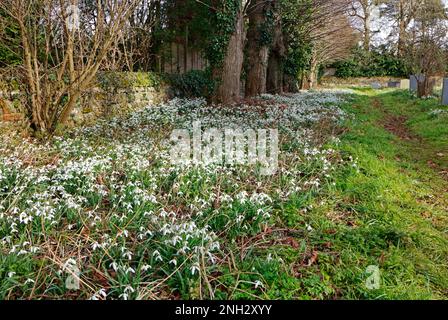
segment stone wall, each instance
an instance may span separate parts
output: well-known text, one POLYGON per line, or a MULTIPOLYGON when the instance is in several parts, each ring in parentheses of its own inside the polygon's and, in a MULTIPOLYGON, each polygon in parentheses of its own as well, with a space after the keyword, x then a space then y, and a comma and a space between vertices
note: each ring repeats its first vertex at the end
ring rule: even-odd
MULTIPOLYGON (((151 87, 136 87, 134 88, 116 90, 116 92, 108 92, 99 88, 92 88, 81 100, 78 105, 71 114, 68 125, 80 125, 93 123, 98 119, 127 113, 127 112, 153 104, 157 104, 165 100, 167 96, 166 89, 162 87, 158 89, 151 87)), ((20 97, 18 92, 6 94, 0 91, 0 122, 21 122, 24 118, 23 109, 20 104, 20 97)))
POLYGON ((70 118, 71 124, 78 125, 94 122, 96 119, 114 116, 127 113, 130 111, 135 110, 150 105, 157 104, 165 100, 167 96, 165 88, 158 89, 151 87, 133 87, 135 88, 121 89, 114 92, 107 92, 101 89, 97 88, 94 89, 85 96, 79 107, 73 111, 70 118))

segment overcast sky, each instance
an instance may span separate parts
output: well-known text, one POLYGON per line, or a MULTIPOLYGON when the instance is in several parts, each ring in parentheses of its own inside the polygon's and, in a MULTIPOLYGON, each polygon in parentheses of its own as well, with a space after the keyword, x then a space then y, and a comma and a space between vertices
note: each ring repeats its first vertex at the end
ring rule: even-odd
MULTIPOLYGON (((373 36, 372 39, 373 44, 376 45, 384 44, 387 37, 391 34, 392 28, 393 27, 390 21, 387 21, 387 19, 381 18, 379 17, 380 13, 378 7, 373 14, 374 17, 372 23, 372 30, 377 31, 379 32, 373 36)), ((445 5, 446 8, 448 8, 448 0, 442 0, 445 5)))

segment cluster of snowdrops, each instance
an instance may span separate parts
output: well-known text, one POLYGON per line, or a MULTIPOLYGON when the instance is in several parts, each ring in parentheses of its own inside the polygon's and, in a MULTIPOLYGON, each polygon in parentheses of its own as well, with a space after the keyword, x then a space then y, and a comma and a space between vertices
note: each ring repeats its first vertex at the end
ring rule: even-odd
MULTIPOLYGON (((212 292, 213 283, 207 282, 207 275, 218 269, 242 238, 256 235, 275 223, 275 217, 281 203, 295 194, 319 190, 332 182, 332 173, 340 166, 354 165, 353 159, 344 159, 334 147, 338 144, 337 132, 346 115, 340 108, 348 92, 324 91, 282 96, 265 95, 250 102, 227 107, 209 106, 202 100, 173 100, 161 105, 149 106, 125 116, 99 121, 93 126, 75 129, 62 137, 56 137, 44 144, 29 140, 9 138, 0 141, 0 273, 2 298, 23 297, 75 297, 91 299, 138 299, 168 297, 175 291, 190 292, 198 286, 212 292), (280 136, 279 168, 273 176, 261 176, 256 165, 196 164, 179 167, 171 162, 169 134, 176 128, 191 128, 193 121, 201 121, 202 128, 278 128, 280 136), (79 278, 79 291, 67 290, 65 283, 69 276, 79 278), (75 266, 79 273, 75 275, 68 265, 75 266)), ((254 287, 261 291, 267 284, 261 279, 253 282, 254 287)), ((303 226, 306 232, 312 232, 312 226, 303 226)))

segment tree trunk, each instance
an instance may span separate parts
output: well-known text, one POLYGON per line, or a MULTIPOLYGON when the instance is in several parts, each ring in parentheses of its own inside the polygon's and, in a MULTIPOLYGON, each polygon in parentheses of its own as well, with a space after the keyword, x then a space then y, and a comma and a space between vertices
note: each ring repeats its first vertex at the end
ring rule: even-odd
POLYGON ((434 87, 434 83, 428 76, 425 76, 418 78, 417 85, 417 96, 420 98, 427 97, 425 96, 430 96, 433 92, 434 87))
POLYGON ((283 73, 282 62, 284 58, 285 54, 285 48, 283 36, 283 32, 280 18, 276 24, 273 36, 273 42, 271 50, 268 61, 267 75, 266 88, 267 92, 273 94, 279 94, 283 93, 283 73))
POLYGON ((364 40, 363 38, 364 44, 363 44, 365 52, 366 51, 370 51, 371 37, 371 7, 369 1, 370 0, 363 0, 365 1, 361 1, 362 8, 364 13, 363 24, 364 22, 364 40))
POLYGON ((222 67, 218 70, 214 71, 215 78, 218 78, 219 84, 213 99, 215 103, 229 104, 238 101, 241 97, 241 74, 244 57, 244 43, 246 35, 244 29, 244 16, 241 8, 235 20, 235 30, 229 41, 225 58, 222 67))
POLYGON ((403 21, 400 21, 399 30, 398 49, 398 55, 399 57, 403 57, 404 56, 405 44, 405 36, 406 32, 405 25, 403 21))
POLYGON ((370 51, 370 45, 371 41, 370 32, 370 15, 366 13, 366 17, 364 27, 364 47, 365 51, 370 51))
POLYGON ((266 92, 266 81, 269 49, 268 44, 262 43, 262 26, 266 21, 265 13, 268 3, 263 0, 255 0, 249 9, 249 26, 247 36, 247 62, 248 68, 245 92, 246 96, 250 97, 259 95, 266 92))
POLYGON ((398 56, 402 58, 404 54, 405 44, 406 25, 405 21, 404 4, 401 0, 399 6, 399 24, 398 45, 398 56))
POLYGON ((298 87, 298 83, 297 78, 290 75, 285 74, 284 77, 284 85, 283 83, 284 89, 283 87, 284 92, 295 93, 297 93, 299 88, 298 87))
POLYGON ((272 53, 269 58, 268 63, 267 75, 266 90, 268 93, 275 94, 283 94, 283 75, 281 63, 281 58, 277 53, 272 53))
POLYGON ((300 90, 308 90, 309 88, 309 76, 307 72, 308 71, 302 71, 300 76, 299 87, 300 90))
POLYGON ((316 56, 317 55, 313 52, 310 63, 310 70, 308 82, 309 82, 309 89, 313 89, 317 84, 318 76, 318 66, 316 56))

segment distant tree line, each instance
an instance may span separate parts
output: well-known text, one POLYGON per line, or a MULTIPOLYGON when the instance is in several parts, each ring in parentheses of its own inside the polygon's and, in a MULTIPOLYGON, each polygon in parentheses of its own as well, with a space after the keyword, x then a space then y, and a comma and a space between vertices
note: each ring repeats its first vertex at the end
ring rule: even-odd
POLYGON ((351 4, 350 15, 354 27, 361 37, 361 46, 354 49, 353 54, 347 59, 338 62, 334 65, 337 69, 337 75, 342 77, 365 76, 396 76, 401 77, 413 74, 423 74, 427 77, 419 77, 419 95, 424 96, 430 93, 429 77, 437 75, 444 75, 448 70, 448 16, 447 5, 441 0, 353 0, 351 4), (381 43, 375 43, 374 38, 378 38, 381 34, 381 43), (389 29, 389 34, 384 33, 385 29, 389 29))
POLYGON ((213 102, 226 104, 238 101, 242 96, 251 97, 266 93, 294 92, 302 88, 312 88, 317 84, 319 72, 324 66, 336 65, 340 76, 404 75, 411 73, 433 74, 446 69, 446 9, 441 0, 28 0, 1 0, 0 5, 0 69, 14 71, 22 92, 26 93, 27 115, 34 130, 46 134, 54 132, 57 127, 65 123, 69 114, 92 85, 98 73, 104 71, 127 71, 160 72, 169 45, 175 42, 202 52, 209 64, 206 70, 194 71, 187 75, 170 76, 172 83, 192 94, 204 94, 213 102), (386 19, 392 26, 392 32, 381 47, 376 47, 372 40, 379 31, 374 28, 377 19, 386 19))

